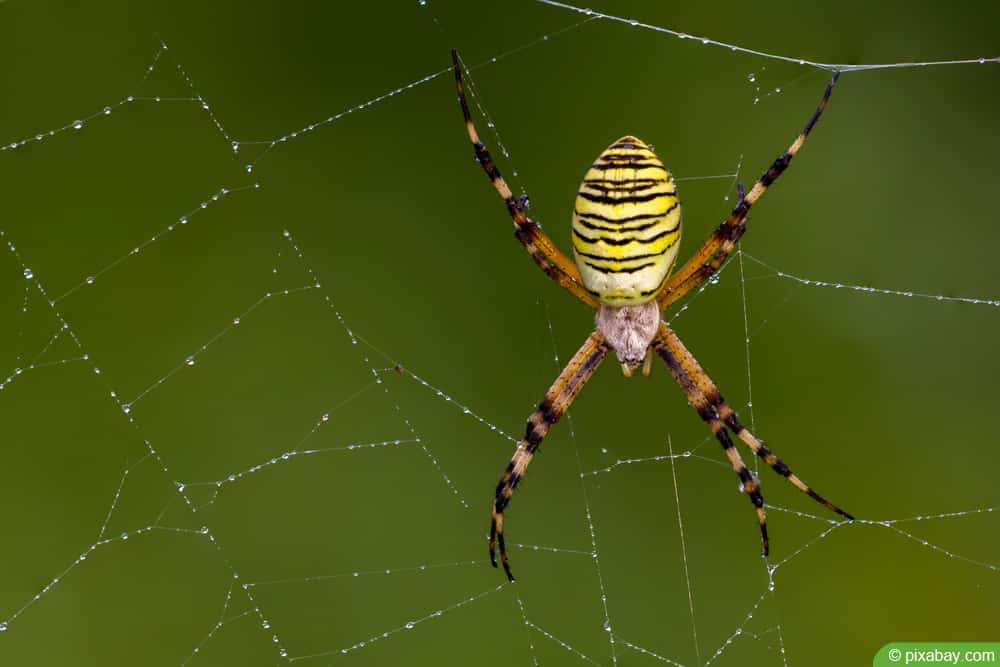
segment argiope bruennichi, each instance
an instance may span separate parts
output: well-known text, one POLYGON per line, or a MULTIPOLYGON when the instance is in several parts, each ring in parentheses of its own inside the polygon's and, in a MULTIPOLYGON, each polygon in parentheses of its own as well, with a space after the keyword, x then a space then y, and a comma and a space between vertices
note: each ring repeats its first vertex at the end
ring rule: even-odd
POLYGON ((542 270, 565 289, 596 310, 596 328, 564 368, 528 420, 525 433, 495 490, 489 544, 491 562, 496 567, 496 545, 508 578, 513 581, 504 542, 503 513, 541 441, 569 407, 610 350, 614 351, 627 378, 641 365, 643 375, 649 375, 653 351, 660 356, 698 414, 707 423, 722 446, 757 514, 764 556, 769 548, 764 503, 758 478, 748 470, 729 435, 727 428, 775 471, 818 502, 847 519, 854 518, 812 490, 743 425, 704 370, 659 313, 700 286, 722 266, 745 231, 748 211, 787 167, 822 114, 839 75, 835 73, 813 115, 797 138, 745 194, 740 186, 739 199, 732 212, 676 274, 669 275, 678 253, 681 230, 680 204, 674 180, 650 146, 632 136, 621 137, 601 153, 585 175, 577 196, 571 223, 575 266, 526 214, 524 200, 514 197, 474 127, 463 89, 462 71, 456 50, 452 51, 457 91, 466 126, 477 159, 505 203, 514 224, 515 235, 542 270))

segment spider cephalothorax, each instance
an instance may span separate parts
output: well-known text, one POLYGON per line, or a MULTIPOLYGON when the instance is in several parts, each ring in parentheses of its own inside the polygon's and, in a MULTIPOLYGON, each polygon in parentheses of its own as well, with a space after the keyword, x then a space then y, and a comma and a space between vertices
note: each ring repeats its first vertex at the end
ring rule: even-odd
POLYGON ((648 301, 641 304, 621 306, 602 304, 598 307, 596 319, 596 329, 604 338, 610 348, 614 350, 626 376, 630 376, 636 367, 643 364, 643 374, 648 375, 651 356, 651 345, 658 331, 660 323, 660 311, 655 301, 648 301))
POLYGON ((810 497, 849 520, 854 518, 822 497, 793 473, 787 465, 740 423, 737 416, 686 346, 660 317, 660 312, 705 282, 722 266, 745 231, 748 211, 788 166, 824 110, 837 79, 835 73, 813 115, 791 145, 746 193, 738 186, 739 200, 729 216, 677 272, 669 275, 677 256, 681 232, 680 205, 672 177, 648 144, 628 135, 609 146, 586 173, 576 199, 572 226, 575 266, 525 213, 525 205, 513 195, 475 129, 463 90, 462 71, 456 50, 452 54, 457 91, 466 126, 477 159, 507 207, 515 227, 515 235, 536 262, 552 279, 597 311, 596 328, 563 369, 527 423, 526 431, 496 488, 492 511, 489 546, 491 561, 496 567, 496 546, 508 578, 512 581, 503 533, 503 515, 515 489, 544 437, 567 409, 610 350, 614 350, 627 376, 642 363, 644 374, 648 374, 652 352, 661 357, 688 400, 719 440, 744 492, 755 507, 765 557, 769 547, 763 499, 758 479, 747 469, 730 436, 730 431, 776 472, 810 497))

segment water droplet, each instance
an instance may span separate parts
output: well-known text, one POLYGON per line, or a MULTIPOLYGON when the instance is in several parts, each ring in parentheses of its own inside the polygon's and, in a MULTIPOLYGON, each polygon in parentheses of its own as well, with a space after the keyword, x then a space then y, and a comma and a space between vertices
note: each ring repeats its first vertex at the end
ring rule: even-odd
POLYGON ((235 325, 239 325, 241 321, 240 317, 234 317, 233 320, 233 324, 235 325))
POLYGON ((199 531, 202 534, 208 534, 209 532, 209 528, 206 526, 202 526, 199 531))
POLYGON ((84 124, 82 120, 75 120, 72 124, 73 128, 78 130, 82 128, 84 124))
POLYGON ((182 493, 184 492, 185 488, 185 484, 181 483, 177 483, 177 490, 182 493))
POLYGON ((266 629, 270 629, 270 624, 268 620, 264 619, 261 624, 262 628, 266 629))
POLYGON ((106 106, 103 111, 105 115, 110 115, 110 114, 112 110, 110 106, 106 106))
POLYGON ((414 623, 412 622, 407 622, 404 627, 407 629, 411 629, 414 627, 414 623))
POLYGON ((329 421, 329 413, 322 415, 321 420, 322 422, 326 422, 329 421))
POLYGON ((29 280, 33 279, 34 275, 32 270, 29 268, 25 268, 23 272, 24 278, 28 280, 29 280))
POLYGON ((248 173, 252 173, 253 169, 253 165, 252 164, 248 164, 246 167, 247 174, 248 173))
POLYGON ((95 280, 93 276, 87 276, 85 279, 86 284, 90 285, 94 283, 94 279, 95 280))
POLYGON ((195 365, 195 360, 193 356, 189 356, 186 360, 186 365, 191 366, 195 365))
POLYGON ((427 0, 418 0, 418 4, 421 6, 426 6, 427 2, 427 0))
POLYGON ((279 655, 284 658, 285 657, 287 657, 288 653, 287 649, 283 648, 282 647, 279 651, 279 655))
POLYGON ((127 404, 123 404, 122 409, 125 414, 129 414, 131 410, 131 405, 126 403, 127 404))
POLYGON ((0 623, 0 632, 5 632, 8 628, 8 623, 5 621, 1 622, 0 623))
POLYGON ((124 541, 126 541, 129 539, 129 535, 127 532, 123 532, 120 536, 120 539, 124 541))

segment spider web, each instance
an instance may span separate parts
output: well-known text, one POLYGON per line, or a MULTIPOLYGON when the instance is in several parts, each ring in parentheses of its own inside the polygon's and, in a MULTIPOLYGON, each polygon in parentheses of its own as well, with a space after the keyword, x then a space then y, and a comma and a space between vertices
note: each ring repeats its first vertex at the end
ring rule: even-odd
POLYGON ((45 9, 0 3, 17 29, 8 49, 0 252, 0 439, 4 450, 0 646, 3 664, 393 664, 808 665, 865 663, 889 640, 995 639, 1000 568, 992 419, 997 403, 998 297, 992 186, 997 167, 997 57, 975 50, 990 43, 990 9, 903 18, 887 8, 832 35, 824 8, 737 17, 736 11, 618 6, 595 10, 547 0, 500 7, 426 1, 377 7, 171 7, 169 14, 139 15, 131 6, 45 9), (731 207, 738 180, 747 185, 789 141, 814 107, 833 62, 846 72, 824 118, 787 175, 756 207, 741 249, 715 278, 666 316, 754 431, 820 491, 860 517, 845 525, 763 469, 773 555, 759 559, 755 520, 714 440, 663 371, 625 383, 609 361, 547 440, 507 515, 516 585, 488 566, 484 538, 491 492, 531 409, 590 328, 591 315, 530 267, 464 138, 446 58, 453 44, 463 49, 478 124, 515 190, 532 194, 532 210, 561 247, 568 244, 568 207, 584 165, 615 137, 632 132, 654 143, 680 183, 686 216, 685 257, 731 207))

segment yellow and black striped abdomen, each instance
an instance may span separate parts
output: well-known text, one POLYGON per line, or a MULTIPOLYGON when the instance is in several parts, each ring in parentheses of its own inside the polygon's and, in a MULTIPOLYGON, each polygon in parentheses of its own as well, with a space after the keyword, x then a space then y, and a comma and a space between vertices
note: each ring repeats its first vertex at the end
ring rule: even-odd
POLYGON ((635 137, 625 136, 604 150, 585 176, 576 199, 572 222, 574 255, 586 288, 602 302, 612 305, 638 304, 654 299, 676 259, 681 233, 680 205, 672 176, 649 146, 635 137))

